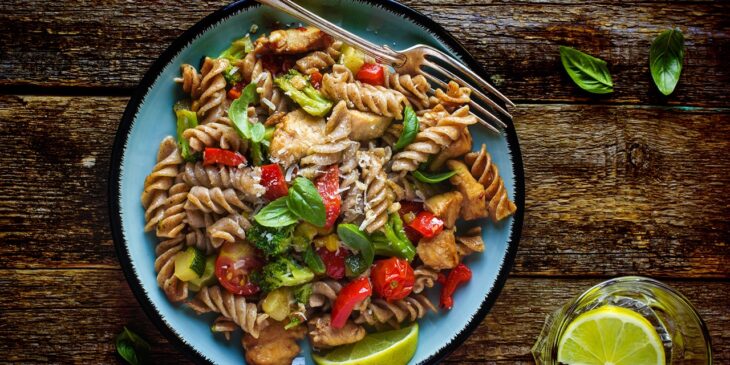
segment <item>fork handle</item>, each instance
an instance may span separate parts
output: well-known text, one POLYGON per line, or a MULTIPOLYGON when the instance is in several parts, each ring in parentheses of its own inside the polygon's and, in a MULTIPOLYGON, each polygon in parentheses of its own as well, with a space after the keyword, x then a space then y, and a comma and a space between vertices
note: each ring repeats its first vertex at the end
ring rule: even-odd
POLYGON ((383 46, 379 46, 330 22, 299 5, 290 0, 257 0, 258 2, 269 6, 284 12, 298 19, 314 26, 342 41, 353 45, 365 53, 381 62, 387 63, 391 65, 400 65, 404 60, 395 52, 383 46))

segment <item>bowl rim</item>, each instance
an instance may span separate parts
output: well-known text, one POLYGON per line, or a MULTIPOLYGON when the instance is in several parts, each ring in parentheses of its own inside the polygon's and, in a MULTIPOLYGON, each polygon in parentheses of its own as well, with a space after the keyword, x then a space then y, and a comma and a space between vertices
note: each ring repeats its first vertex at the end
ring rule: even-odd
MULTIPOLYGON (((238 0, 211 13, 186 30, 172 42, 150 67, 134 91, 124 111, 115 135, 110 164, 108 192, 108 204, 111 228, 116 254, 123 272, 131 290, 147 316, 174 347, 196 363, 203 364, 211 364, 210 360, 190 344, 182 340, 162 318, 156 307, 143 289, 141 281, 134 271, 130 255, 123 232, 120 207, 121 191, 120 172, 124 149, 134 120, 147 93, 159 75, 179 51, 209 28, 227 17, 260 5, 254 0, 238 0)), ((506 252, 492 289, 487 293, 474 316, 448 343, 426 359, 421 364, 436 364, 461 345, 481 323, 492 307, 504 286, 515 259, 521 234, 524 216, 525 182, 523 163, 518 139, 513 122, 509 120, 504 120, 508 127, 504 130, 512 160, 514 179, 514 199, 518 209, 514 215, 506 252)), ((355 2, 366 3, 386 10, 406 18, 428 30, 437 38, 458 54, 467 65, 478 74, 488 75, 482 67, 463 45, 440 25, 425 15, 409 7, 392 0, 351 0, 355 2)))

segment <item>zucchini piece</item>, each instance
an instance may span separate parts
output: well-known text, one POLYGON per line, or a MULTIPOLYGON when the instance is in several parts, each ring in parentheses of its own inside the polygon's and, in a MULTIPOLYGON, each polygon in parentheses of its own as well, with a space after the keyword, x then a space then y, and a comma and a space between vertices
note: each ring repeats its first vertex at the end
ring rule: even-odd
POLYGON ((198 292, 202 287, 213 285, 217 282, 217 278, 215 275, 215 263, 217 258, 216 255, 212 255, 206 258, 205 265, 205 269, 202 276, 198 278, 191 279, 188 283, 188 288, 192 291, 198 292))
POLYGON ((341 55, 340 63, 344 65, 356 76, 357 73, 365 62, 365 54, 361 51, 350 45, 344 44, 341 49, 342 54, 341 55))
POLYGON ((178 253, 175 257, 175 271, 174 275, 183 281, 189 281, 202 276, 204 272, 206 264, 206 258, 202 251, 193 246, 189 246, 185 251, 178 253))

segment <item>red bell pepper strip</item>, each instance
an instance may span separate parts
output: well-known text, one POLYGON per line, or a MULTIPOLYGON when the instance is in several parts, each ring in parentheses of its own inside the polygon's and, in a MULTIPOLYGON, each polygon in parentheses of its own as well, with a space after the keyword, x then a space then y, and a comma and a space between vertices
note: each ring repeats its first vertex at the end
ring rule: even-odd
POLYGON ((331 326, 334 328, 342 328, 346 323, 356 304, 369 297, 372 293, 372 288, 369 279, 366 277, 361 277, 344 286, 341 290, 334 302, 332 310, 332 317, 331 326))
POLYGON ((261 185, 265 187, 266 191, 264 197, 270 201, 272 201, 280 197, 288 195, 288 187, 281 168, 278 164, 261 165, 261 185))
POLYGON ((384 71, 383 66, 376 63, 364 63, 356 75, 356 79, 361 82, 377 86, 381 86, 384 85, 384 71))
POLYGON ((345 260, 347 256, 347 250, 341 247, 334 252, 330 251, 326 247, 322 247, 317 250, 317 253, 325 264, 325 274, 331 278, 338 280, 344 278, 346 271, 345 264, 345 260))
POLYGON ((413 243, 418 243, 422 235, 417 231, 408 225, 409 222, 405 222, 404 216, 410 213, 417 214, 424 210, 423 203, 405 200, 399 202, 401 206, 399 213, 402 220, 406 223, 404 226, 404 230, 409 240, 413 243))
POLYGON ((233 167, 237 167, 242 164, 246 164, 246 158, 239 153, 227 150, 216 148, 205 148, 203 156, 204 165, 221 164, 233 167))
POLYGON ((371 270, 371 278, 375 292, 383 298, 389 301, 402 299, 408 296, 412 291, 415 280, 414 270, 406 260, 396 257, 392 257, 387 259, 376 261, 371 270))
POLYGON ((433 214, 433 213, 425 211, 420 211, 417 215, 415 219, 407 225, 418 231, 424 238, 431 238, 437 235, 443 231, 444 226, 444 222, 433 214))
POLYGON ((227 97, 229 100, 233 100, 237 99, 241 96, 242 92, 242 90, 244 86, 242 82, 240 82, 236 84, 227 92, 227 97))
POLYGON ((443 286, 440 298, 440 307, 450 310, 453 306, 453 295, 458 286, 469 281, 472 276, 472 272, 467 266, 460 262, 449 274, 444 283, 442 282, 443 286))
POLYGON ((339 193, 339 170, 338 165, 330 165, 324 174, 316 180, 316 187, 321 197, 322 197, 326 213, 326 223, 324 228, 328 229, 332 227, 340 214, 341 204, 341 197, 339 193))

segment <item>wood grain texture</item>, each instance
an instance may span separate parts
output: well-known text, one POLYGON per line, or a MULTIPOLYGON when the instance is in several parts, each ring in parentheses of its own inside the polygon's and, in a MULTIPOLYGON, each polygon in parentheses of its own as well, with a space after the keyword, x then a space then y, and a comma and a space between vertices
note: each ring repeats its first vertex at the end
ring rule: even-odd
MULTIPOLYGON (((518 106, 516 117, 524 157, 527 196, 525 225, 514 273, 522 275, 617 275, 635 273, 660 277, 728 277, 730 273, 730 254, 726 248, 730 238, 730 197, 726 194, 730 181, 730 159, 725 158, 730 145, 730 110, 615 106, 555 105, 532 104, 518 106)), ((114 132, 127 98, 87 97, 0 96, 0 144, 8 147, 8 153, 0 154, 0 188, 8 193, 0 196, 0 226, 4 227, 0 264, 2 268, 95 267, 117 267, 108 225, 106 179, 114 132), (63 121, 49 128, 51 120, 63 121)))
MULTIPOLYGON (((726 91, 730 83, 730 72, 725 64, 730 57, 730 25, 724 16, 730 12, 730 2, 684 2, 669 3, 639 2, 630 7, 615 1, 568 5, 550 0, 537 5, 530 3, 481 2, 461 0, 447 3, 410 1, 405 2, 442 24, 476 56, 502 92, 515 100, 535 100, 555 102, 596 101, 607 103, 637 103, 730 106, 726 91), (648 55, 650 42, 663 30, 675 26, 685 31, 687 53, 679 85, 671 98, 663 97, 653 86, 648 68, 648 55), (558 45, 569 45, 604 59, 609 63, 616 90, 611 96, 594 99, 574 86, 561 67, 558 50, 558 45)), ((0 29, 6 34, 12 31, 14 35, 1 40, 0 86, 12 91, 24 85, 23 90, 37 90, 37 86, 132 89, 146 70, 171 41, 206 14, 223 6, 228 1, 172 2, 153 1, 133 3, 118 1, 85 3, 14 1, 0 3, 0 29), (175 14, 167 18, 159 14, 175 14)))
MULTIPOLYGON (((153 357, 154 363, 190 363, 178 352, 149 324, 129 291, 120 270, 0 270, 0 291, 18 294, 0 301, 0 311, 5 322, 12 326, 0 326, 0 353, 12 355, 3 360, 31 363, 75 363, 82 359, 87 363, 114 363, 113 338, 125 324, 134 328, 154 345, 153 357)), ((530 363, 532 358, 529 352, 542 327, 545 316, 579 293, 595 284, 600 280, 575 280, 571 281, 539 278, 510 278, 495 306, 472 336, 458 349, 446 359, 445 363, 463 364, 492 363, 530 363)), ((716 363, 723 364, 730 361, 730 317, 726 306, 730 299, 730 282, 667 281, 691 299, 708 325, 712 337, 716 363)))
MULTIPOLYGON (((478 59, 499 89, 519 104, 514 113, 525 166, 527 196, 524 228, 515 267, 494 308, 474 333, 444 362, 451 364, 530 364, 530 351, 546 315, 582 291, 610 276, 637 274, 661 278, 688 296, 706 321, 712 337, 715 364, 730 364, 730 157, 730 72, 726 64, 730 57, 730 2, 634 0, 451 0, 403 1, 447 28, 478 59), (661 96, 653 85, 648 68, 649 44, 660 31, 675 26, 684 30, 687 53, 680 82, 672 97, 661 96), (572 46, 608 61, 616 89, 610 96, 590 96, 574 86, 561 68, 557 46, 572 46)), ((129 95, 153 61, 181 32, 229 1, 70 1, 6 0, 0 6, 0 102, 0 244, 0 363, 122 363, 116 358, 113 339, 126 324, 153 343, 153 364, 186 364, 191 363, 154 328, 129 290, 114 253, 107 210, 107 177, 114 134, 129 95)), ((323 6, 335 6, 339 0, 322 0, 323 6)))

